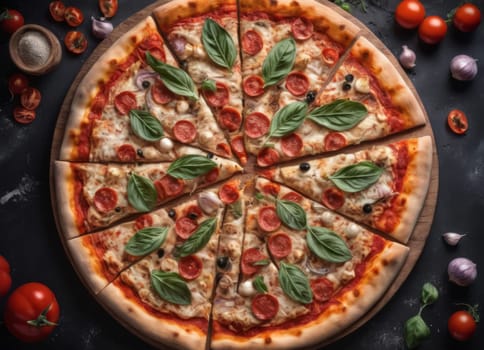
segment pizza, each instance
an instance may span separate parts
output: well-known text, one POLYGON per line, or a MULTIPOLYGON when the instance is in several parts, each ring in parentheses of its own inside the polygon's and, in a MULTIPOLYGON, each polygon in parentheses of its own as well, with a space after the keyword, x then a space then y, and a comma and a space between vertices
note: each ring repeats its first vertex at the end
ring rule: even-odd
POLYGON ((271 349, 315 347, 336 340, 372 312, 398 277, 412 252, 411 238, 427 200, 434 156, 433 143, 423 105, 391 55, 360 23, 326 0, 312 1, 231 0, 227 1, 174 0, 155 6, 151 13, 126 30, 117 29, 117 36, 102 53, 88 61, 88 72, 79 78, 59 122, 61 133, 53 147, 53 200, 60 235, 77 273, 94 296, 118 321, 157 348, 195 349, 271 349))

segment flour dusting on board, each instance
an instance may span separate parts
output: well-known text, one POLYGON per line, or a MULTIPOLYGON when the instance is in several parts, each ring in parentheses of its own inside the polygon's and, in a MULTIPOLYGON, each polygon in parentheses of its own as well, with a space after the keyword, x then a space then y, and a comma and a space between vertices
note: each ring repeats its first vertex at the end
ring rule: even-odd
POLYGON ((95 337, 101 333, 102 332, 98 329, 94 328, 90 328, 87 333, 82 336, 82 339, 84 343, 84 349, 87 350, 94 348, 92 342, 95 337))
POLYGON ((39 184, 34 178, 29 175, 25 174, 21 179, 18 187, 4 194, 0 199, 0 205, 3 205, 10 201, 15 203, 22 202, 28 202, 30 198, 30 193, 32 193, 39 184))

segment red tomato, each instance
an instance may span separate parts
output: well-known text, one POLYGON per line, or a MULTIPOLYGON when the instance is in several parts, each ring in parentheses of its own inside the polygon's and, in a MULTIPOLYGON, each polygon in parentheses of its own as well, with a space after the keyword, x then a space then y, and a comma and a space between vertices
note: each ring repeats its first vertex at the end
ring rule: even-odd
POLYGON ((41 99, 41 94, 39 90, 35 88, 31 87, 27 87, 29 88, 24 89, 20 97, 20 102, 23 107, 29 110, 34 110, 39 106, 41 99))
POLYGON ((11 277, 9 273, 3 270, 0 270, 0 297, 7 295, 12 283, 11 277))
POLYGON ((99 7, 104 16, 105 17, 109 18, 114 16, 117 12, 118 8, 118 0, 99 0, 99 7))
POLYGON ((467 311, 461 310, 456 312, 451 315, 448 321, 448 329, 451 336, 455 339, 459 341, 465 341, 471 338, 474 333, 476 329, 476 323, 474 317, 467 311))
POLYGON ((34 121, 36 116, 36 115, 35 111, 26 109, 27 108, 19 107, 15 107, 13 111, 13 115, 15 120, 19 123, 24 124, 28 124, 34 121))
POLYGON ((64 43, 68 51, 69 51, 75 54, 80 54, 84 52, 87 48, 88 43, 86 38, 82 32, 76 31, 68 31, 64 39, 64 43))
POLYGON ((29 83, 28 78, 24 75, 20 73, 14 73, 9 77, 8 84, 9 91, 13 94, 21 94, 24 89, 28 87, 29 83))
POLYGON ((66 21, 69 26, 76 27, 80 25, 84 20, 84 17, 82 12, 79 8, 71 6, 65 8, 64 17, 66 21))
POLYGON ((407 0, 399 3, 396 9, 395 14, 395 19, 398 24, 404 28, 408 29, 412 29, 418 27, 420 23, 424 20, 425 16, 425 9, 423 5, 420 1, 416 0, 407 0))
POLYGON ((7 9, 0 14, 0 27, 3 31, 8 33, 11 34, 13 33, 22 26, 24 25, 24 18, 22 14, 16 10, 11 9, 7 9))
POLYGON ((62 1, 52 1, 49 5, 49 11, 53 19, 58 22, 63 22, 65 19, 65 11, 66 7, 62 1))
POLYGON ((447 25, 445 21, 441 17, 437 16, 427 16, 422 22, 419 27, 418 33, 421 40, 426 43, 431 45, 439 43, 445 36, 447 31, 447 25))
POLYGON ((452 131, 457 134, 464 134, 468 129, 468 120, 464 112, 460 110, 456 109, 450 111, 447 118, 447 122, 452 131))
POLYGON ((14 290, 7 301, 4 318, 5 324, 10 333, 19 339, 26 342, 36 342, 45 339, 54 329, 59 319, 59 306, 54 294, 48 287, 43 284, 35 282, 31 282, 23 285, 14 290))
POLYGON ((453 23, 455 27, 459 30, 463 32, 470 32, 475 30, 479 25, 481 21, 481 14, 479 8, 475 5, 471 3, 465 3, 457 8, 453 17, 453 23))

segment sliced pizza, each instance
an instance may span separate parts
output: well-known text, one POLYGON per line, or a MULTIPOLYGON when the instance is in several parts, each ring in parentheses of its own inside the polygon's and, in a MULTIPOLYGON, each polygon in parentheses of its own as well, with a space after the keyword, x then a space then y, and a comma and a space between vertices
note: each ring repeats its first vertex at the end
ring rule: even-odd
POLYGON ((212 111, 221 129, 225 131, 233 146, 233 150, 243 164, 248 160, 244 149, 240 150, 239 140, 242 121, 241 63, 239 51, 237 5, 235 0, 227 1, 223 0, 189 3, 184 0, 177 0, 166 3, 154 10, 153 15, 173 51, 194 82, 203 97, 212 111))
POLYGON ((192 154, 182 157, 171 163, 147 164, 105 164, 56 161, 55 165, 56 187, 61 224, 66 237, 74 237, 109 225, 132 214, 151 211, 161 204, 185 194, 194 192, 198 188, 206 186, 225 179, 242 170, 238 164, 232 161, 215 156, 208 156, 199 150, 197 154, 192 154))
POLYGON ((169 232, 167 238, 160 248, 125 270, 110 284, 99 293, 98 297, 103 303, 117 318, 130 320, 130 327, 143 335, 150 342, 158 344, 170 344, 171 348, 202 349, 206 346, 211 306, 211 298, 215 280, 215 270, 217 246, 220 233, 220 227, 225 207, 214 192, 202 192, 197 200, 186 202, 174 208, 175 228, 169 232))
POLYGON ((428 135, 420 138, 406 139, 386 145, 378 145, 353 153, 341 154, 326 158, 320 158, 294 165, 283 166, 262 172, 262 175, 286 185, 321 203, 328 208, 387 234, 401 242, 406 243, 411 235, 425 201, 430 181, 433 153, 432 141, 428 135))
POLYGON ((73 99, 59 155, 59 160, 107 162, 128 162, 169 161, 174 160, 184 152, 183 144, 188 144, 225 157, 231 157, 230 148, 205 101, 199 97, 194 87, 190 90, 193 83, 186 73, 177 67, 177 63, 166 46, 151 17, 147 17, 116 41, 96 62, 79 84, 73 99))

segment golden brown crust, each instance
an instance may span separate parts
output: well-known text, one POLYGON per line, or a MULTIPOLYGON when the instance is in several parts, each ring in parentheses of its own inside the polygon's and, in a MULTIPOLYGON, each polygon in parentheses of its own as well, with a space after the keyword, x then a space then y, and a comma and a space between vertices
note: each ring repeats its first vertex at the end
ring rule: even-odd
POLYGON ((79 231, 77 225, 76 226, 77 219, 75 215, 74 190, 74 174, 71 167, 71 164, 67 162, 56 161, 54 165, 54 170, 56 198, 57 208, 61 229, 65 239, 69 239, 79 235, 79 231))

